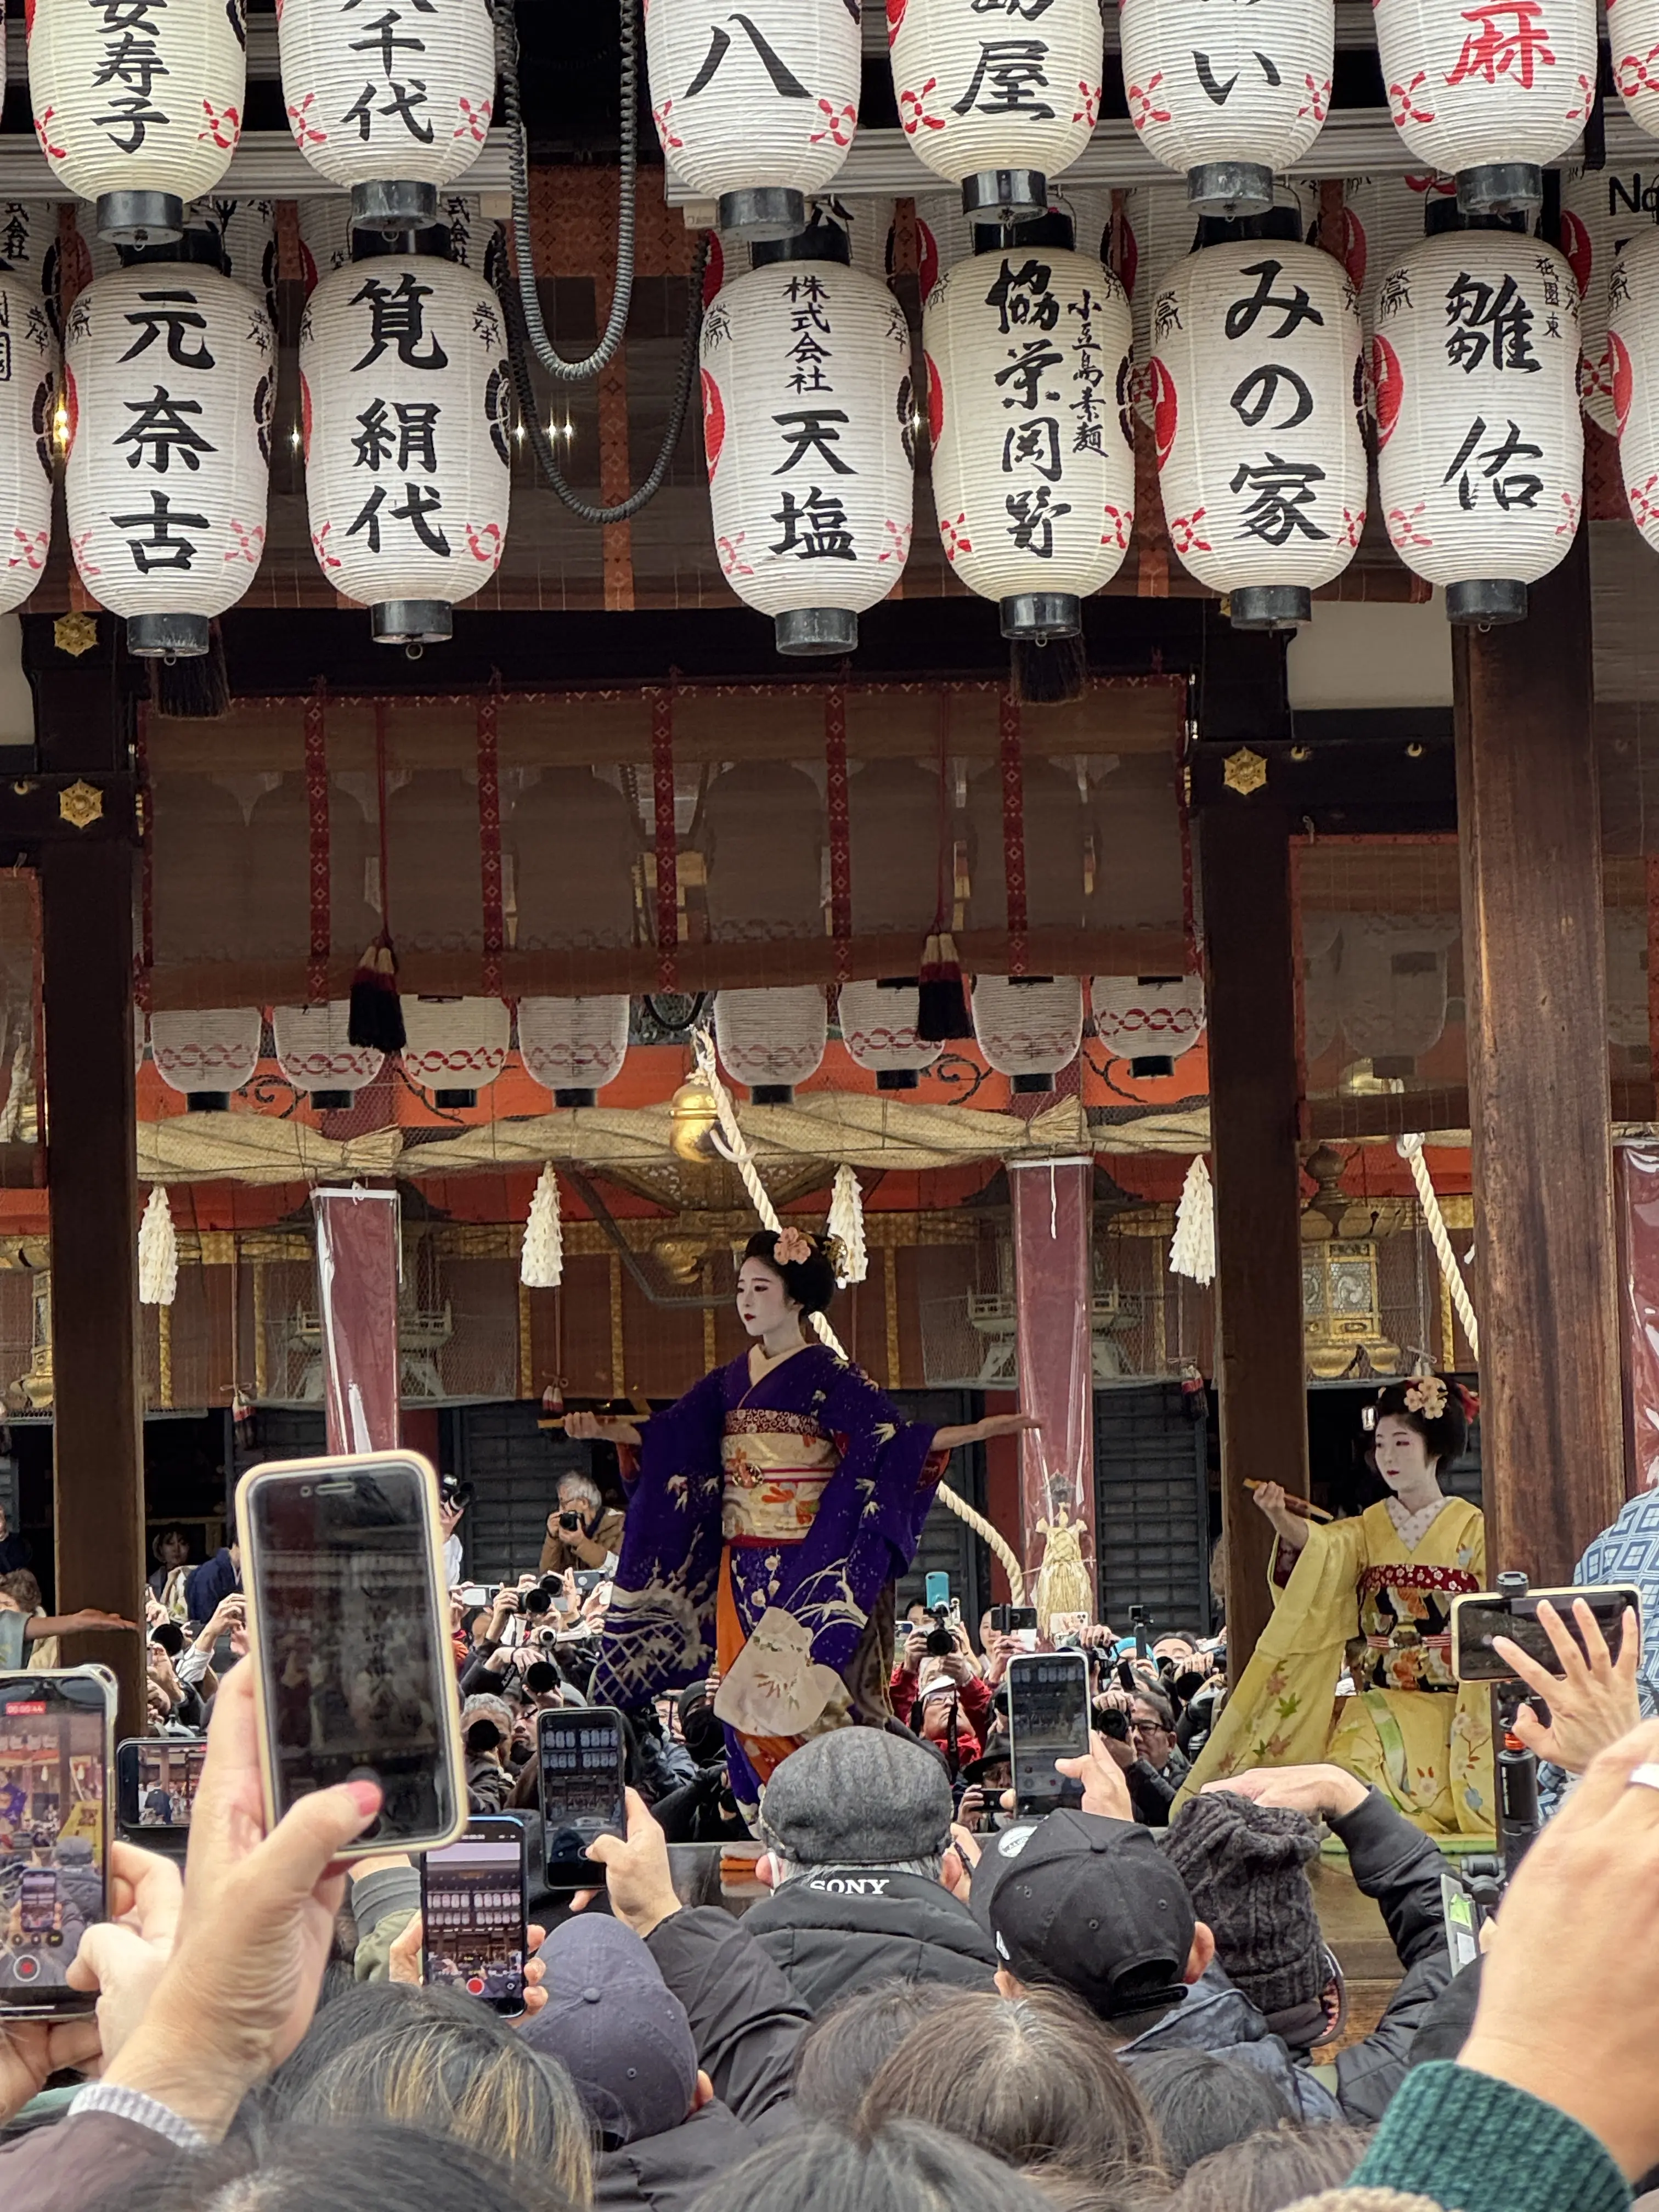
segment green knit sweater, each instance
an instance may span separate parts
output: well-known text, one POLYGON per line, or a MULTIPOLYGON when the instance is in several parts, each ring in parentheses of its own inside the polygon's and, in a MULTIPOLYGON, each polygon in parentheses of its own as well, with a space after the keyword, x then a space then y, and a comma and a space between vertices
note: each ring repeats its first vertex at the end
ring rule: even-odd
POLYGON ((1422 2194, 1449 2212, 1628 2212, 1632 2190, 1600 2141, 1561 2111, 1492 2076, 1446 2062, 1434 2062, 1412 2070, 1391 2104, 1352 2182, 1422 2194))

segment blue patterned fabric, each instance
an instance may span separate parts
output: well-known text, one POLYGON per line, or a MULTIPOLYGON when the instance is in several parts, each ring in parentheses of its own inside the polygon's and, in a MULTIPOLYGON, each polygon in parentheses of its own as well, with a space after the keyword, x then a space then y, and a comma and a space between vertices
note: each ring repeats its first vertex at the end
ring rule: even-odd
POLYGON ((1644 1717, 1659 1717, 1659 1491, 1649 1491, 1629 1501, 1613 1524, 1592 1541, 1577 1564, 1573 1579, 1577 1585, 1632 1583, 1641 1592, 1643 1654, 1638 1682, 1644 1717))

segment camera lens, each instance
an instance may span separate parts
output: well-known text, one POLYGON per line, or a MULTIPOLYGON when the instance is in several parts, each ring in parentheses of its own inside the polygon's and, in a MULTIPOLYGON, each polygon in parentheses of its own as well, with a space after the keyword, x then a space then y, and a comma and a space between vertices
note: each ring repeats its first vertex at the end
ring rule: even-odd
POLYGON ((957 1649, 955 1639, 948 1630, 935 1627, 927 1632, 925 1641, 925 1650, 930 1656, 948 1656, 957 1649))
POLYGON ((545 1614, 551 1607, 551 1597, 545 1589, 535 1587, 526 1593, 522 1601, 523 1610, 530 1616, 545 1614))

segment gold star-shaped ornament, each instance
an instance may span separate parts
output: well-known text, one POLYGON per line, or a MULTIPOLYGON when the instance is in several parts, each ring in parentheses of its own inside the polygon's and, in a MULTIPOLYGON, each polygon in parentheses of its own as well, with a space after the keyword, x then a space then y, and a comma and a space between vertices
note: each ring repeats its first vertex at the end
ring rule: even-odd
POLYGON ((59 796, 60 818, 78 830, 83 830, 103 817, 104 793, 97 787, 82 780, 64 788, 59 796))
POLYGON ((1224 769, 1224 782, 1228 789, 1242 796, 1250 795, 1265 786, 1267 780, 1267 763, 1264 757, 1249 748, 1241 748, 1226 758, 1224 769))
POLYGON ((95 647, 98 641, 97 622, 94 617, 84 611, 60 616, 55 620, 53 635, 57 648, 71 657, 77 657, 95 647))

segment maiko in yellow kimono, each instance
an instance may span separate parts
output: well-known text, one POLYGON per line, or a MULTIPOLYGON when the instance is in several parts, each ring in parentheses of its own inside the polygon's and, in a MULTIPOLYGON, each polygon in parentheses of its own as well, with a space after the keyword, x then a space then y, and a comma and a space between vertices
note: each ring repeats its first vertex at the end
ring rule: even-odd
POLYGON ((1313 1525, 1255 1652, 1181 1794, 1253 1767, 1331 1762, 1379 1789, 1402 1813, 1431 1834, 1491 1837, 1494 1826, 1489 1686, 1457 1684, 1450 1671, 1448 1629, 1453 1598, 1486 1587, 1483 1518, 1478 1507, 1448 1498, 1425 1526, 1381 1502, 1357 1518, 1313 1525), (1336 1687, 1346 1666, 1351 1671, 1356 1694, 1338 1701, 1336 1687))

